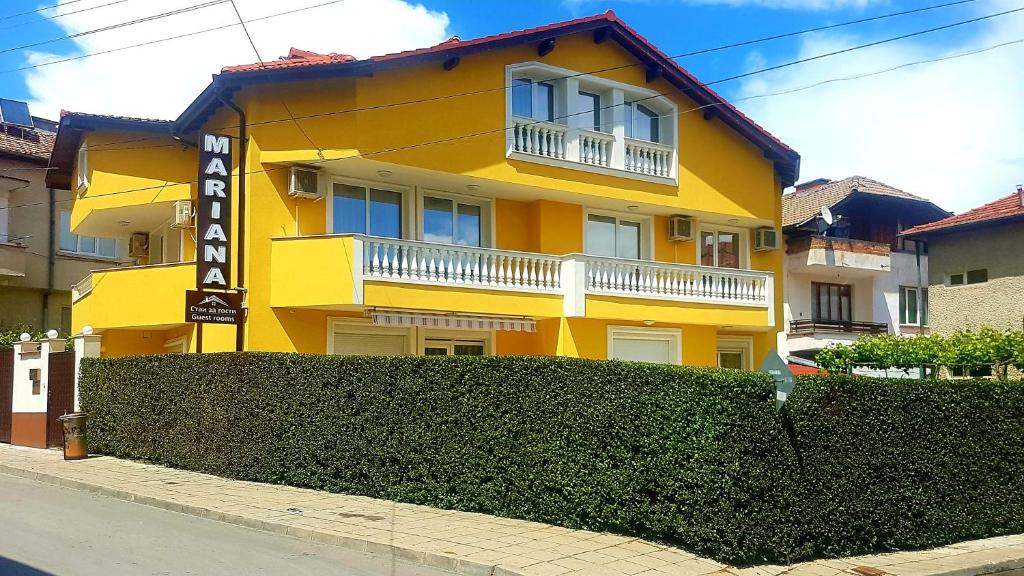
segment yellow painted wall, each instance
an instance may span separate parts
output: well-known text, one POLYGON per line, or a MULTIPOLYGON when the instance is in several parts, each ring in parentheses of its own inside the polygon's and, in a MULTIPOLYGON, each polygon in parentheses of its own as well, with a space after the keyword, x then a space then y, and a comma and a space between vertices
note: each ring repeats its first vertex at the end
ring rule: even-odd
MULTIPOLYGON (((558 254, 582 252, 584 206, 595 203, 659 205, 666 212, 780 222, 780 184, 763 152, 717 120, 705 120, 691 101, 663 81, 646 84, 643 67, 630 66, 598 75, 668 93, 679 108, 679 184, 675 186, 505 159, 505 91, 484 89, 505 84, 505 65, 538 60, 534 46, 521 46, 467 56, 458 67, 447 73, 436 63, 378 72, 371 77, 333 79, 244 88, 234 98, 246 111, 251 128, 247 159, 239 158, 236 144, 234 173, 246 170, 247 200, 246 227, 247 349, 324 351, 328 316, 360 312, 345 308, 352 303, 351 240, 338 238, 278 240, 272 238, 325 233, 326 203, 287 197, 287 162, 320 162, 319 147, 326 159, 362 154, 366 159, 552 191, 550 200, 497 199, 495 229, 497 248, 558 254), (302 132, 288 118, 281 100, 301 119, 302 132), (424 103, 383 108, 378 106, 412 99, 429 100, 424 103), (436 98, 470 90, 480 93, 448 99, 436 98), (457 137, 479 132, 486 134, 469 138, 457 137), (335 310, 295 309, 314 306, 335 310), (418 145, 443 140, 445 145, 418 145)), ((499 353, 560 354, 604 357, 608 322, 627 323, 648 319, 685 326, 684 331, 705 337, 684 337, 684 358, 689 363, 714 363, 713 339, 705 338, 719 325, 766 325, 765 310, 596 297, 588 298, 588 319, 561 319, 562 299, 557 296, 367 283, 364 303, 375 306, 541 316, 535 335, 500 333, 495 344, 499 353)), ((165 147, 90 154, 90 190, 75 203, 73 222, 81 222, 92 210, 192 197, 196 188, 189 183, 197 177, 197 153, 167 139, 165 147), (149 188, 141 192, 120 193, 130 188, 149 188)), ((183 290, 194 286, 194 269, 189 265, 174 272, 120 272, 94 275, 94 292, 75 305, 75 329, 86 323, 107 329, 181 323, 183 290), (125 298, 147 304, 131 310, 117 307, 125 298)), ((589 33, 562 38, 543 62, 579 71, 618 67, 636 61, 613 41, 595 46, 589 33)), ((696 258, 694 242, 668 243, 666 217, 654 217, 654 258, 667 262, 693 263, 696 258)), ((752 253, 752 268, 773 271, 781 283, 782 252, 752 253)), ((224 108, 207 121, 206 130, 236 134, 236 118, 224 108)), ((95 132, 86 143, 139 138, 138 134, 95 132)), ((775 334, 756 335, 755 347, 767 349, 775 334)), ((203 338, 233 350, 233 337, 203 338)), ((782 286, 776 285, 776 317, 781 319, 782 286)), ((330 169, 344 172, 344 161, 330 169)), ((233 235, 239 223, 236 208, 233 235)))

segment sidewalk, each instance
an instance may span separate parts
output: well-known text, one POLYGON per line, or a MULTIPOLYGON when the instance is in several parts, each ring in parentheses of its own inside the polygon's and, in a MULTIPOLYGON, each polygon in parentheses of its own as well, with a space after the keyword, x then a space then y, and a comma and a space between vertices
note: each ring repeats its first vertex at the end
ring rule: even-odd
POLYGON ((673 548, 628 537, 568 529, 539 523, 310 490, 233 480, 107 457, 65 463, 59 451, 22 448, 0 444, 0 472, 202 517, 374 553, 392 554, 401 559, 464 574, 503 576, 594 575, 699 576, 718 572, 740 576, 934 576, 965 576, 1000 573, 1010 576, 1024 576, 1024 534, 961 543, 931 550, 824 560, 787 566, 762 566, 738 569, 673 548))

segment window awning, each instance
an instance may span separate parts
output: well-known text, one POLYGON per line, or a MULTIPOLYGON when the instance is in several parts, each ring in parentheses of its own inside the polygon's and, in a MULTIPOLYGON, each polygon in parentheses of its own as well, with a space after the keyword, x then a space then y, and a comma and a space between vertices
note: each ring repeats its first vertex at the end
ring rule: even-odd
POLYGON ((481 316, 425 313, 400 311, 371 311, 370 315, 374 324, 380 326, 399 326, 403 327, 416 326, 429 328, 488 331, 493 330, 527 332, 535 332, 537 323, 532 318, 500 316, 481 316))

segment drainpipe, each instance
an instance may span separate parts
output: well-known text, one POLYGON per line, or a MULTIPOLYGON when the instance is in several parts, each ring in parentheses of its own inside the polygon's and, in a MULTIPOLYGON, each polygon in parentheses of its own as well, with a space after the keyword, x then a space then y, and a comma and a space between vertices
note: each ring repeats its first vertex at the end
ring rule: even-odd
POLYGON ((243 351, 245 342, 244 328, 247 317, 247 298, 245 286, 245 222, 246 180, 245 176, 247 152, 247 132, 246 117, 244 111, 231 100, 219 95, 216 97, 224 104, 236 112, 239 119, 239 170, 237 190, 238 200, 237 235, 237 257, 236 290, 243 293, 243 308, 240 320, 236 328, 236 351, 243 351))
MULTIPOLYGON (((922 282, 921 257, 922 255, 922 240, 919 239, 914 241, 915 247, 915 254, 917 270, 918 309, 918 336, 923 335, 923 317, 925 313, 925 303, 922 282)), ((926 375, 926 368, 921 365, 919 377, 922 381, 926 375)))
POLYGON ((48 188, 49 204, 48 202, 49 210, 48 245, 47 256, 48 260, 47 273, 47 288, 44 294, 42 305, 42 321, 40 327, 42 331, 48 330, 49 300, 53 292, 54 282, 55 256, 55 228, 56 224, 55 207, 55 190, 52 188, 48 188))

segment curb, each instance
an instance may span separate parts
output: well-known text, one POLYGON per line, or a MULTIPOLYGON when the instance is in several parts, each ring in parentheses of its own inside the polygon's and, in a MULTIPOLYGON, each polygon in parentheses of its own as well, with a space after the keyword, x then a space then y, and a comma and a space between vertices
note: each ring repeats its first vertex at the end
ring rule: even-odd
POLYGON ((337 546, 359 552, 388 555, 409 564, 439 569, 468 576, 527 576, 526 574, 506 566, 478 562, 451 555, 402 547, 385 542, 339 535, 287 524, 263 520, 201 507, 178 503, 61 477, 56 475, 28 470, 0 463, 0 473, 36 481, 42 483, 81 491, 178 513, 221 522, 260 531, 293 537, 318 543, 337 546))

